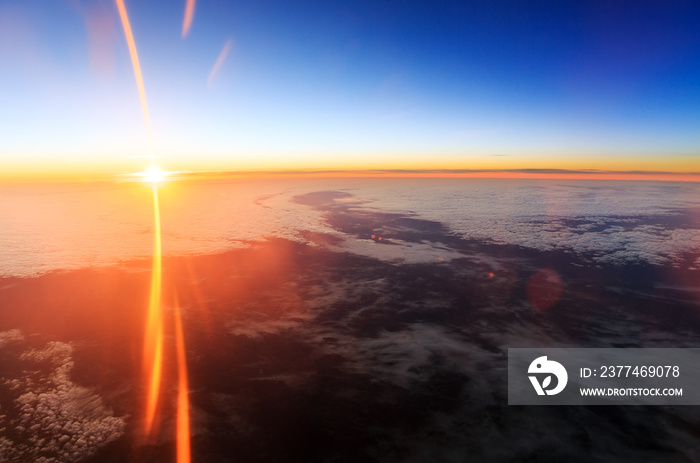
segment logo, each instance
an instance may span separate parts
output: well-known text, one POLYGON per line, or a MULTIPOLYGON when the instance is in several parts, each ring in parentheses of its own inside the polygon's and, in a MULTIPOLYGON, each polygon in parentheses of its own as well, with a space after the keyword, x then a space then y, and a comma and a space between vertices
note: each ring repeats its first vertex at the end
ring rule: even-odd
POLYGON ((547 360, 547 356, 543 356, 535 359, 530 365, 528 369, 529 378, 538 395, 555 395, 561 392, 566 386, 568 379, 568 375, 566 370, 563 365, 555 361, 547 360), (556 378, 556 381, 552 387, 552 377, 556 378))

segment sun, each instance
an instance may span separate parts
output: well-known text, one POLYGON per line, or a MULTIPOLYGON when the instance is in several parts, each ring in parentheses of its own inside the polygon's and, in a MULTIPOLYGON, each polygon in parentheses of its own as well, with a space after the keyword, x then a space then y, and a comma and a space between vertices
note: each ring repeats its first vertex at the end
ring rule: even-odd
POLYGON ((145 171, 140 174, 146 182, 151 183, 158 183, 162 182, 169 173, 162 170, 156 166, 151 166, 145 171))

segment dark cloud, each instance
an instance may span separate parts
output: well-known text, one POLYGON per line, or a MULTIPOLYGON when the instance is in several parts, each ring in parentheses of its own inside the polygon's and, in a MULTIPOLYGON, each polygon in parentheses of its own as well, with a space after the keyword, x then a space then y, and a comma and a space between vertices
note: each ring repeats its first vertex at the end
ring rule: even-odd
MULTIPOLYGON (((512 407, 507 405, 507 347, 696 347, 700 338, 695 272, 659 257, 674 252, 673 242, 691 243, 695 236, 693 216, 682 208, 664 210, 655 203, 647 214, 626 214, 617 189, 559 186, 547 207, 586 206, 597 214, 545 216, 531 198, 552 198, 551 191, 529 183, 506 201, 501 190, 463 212, 436 211, 446 219, 430 218, 430 204, 414 213, 387 212, 375 190, 350 191, 333 189, 296 195, 260 197, 259 207, 282 204, 307 210, 322 223, 299 226, 304 242, 266 236, 247 249, 164 259, 165 312, 177 305, 182 312, 186 338, 194 453, 197 461, 277 462, 512 461, 547 459, 554 461, 696 461, 700 418, 688 408, 622 407, 512 407), (479 215, 515 206, 516 213, 501 221, 479 215), (550 297, 552 281, 556 281, 556 298, 550 297)), ((67 272, 0 285, 0 308, 9 307, 0 319, 5 328, 20 327, 0 334, 0 356, 10 400, 1 403, 0 413, 20 405, 30 411, 25 427, 21 415, 2 417, 24 427, 21 435, 8 436, 7 447, 31 456, 32 426, 44 423, 49 412, 73 414, 69 427, 48 440, 53 456, 89 447, 93 461, 126 461, 137 438, 101 397, 122 397, 116 388, 138 397, 142 390, 136 378, 148 275, 114 267, 108 271, 67 272), (23 333, 30 332, 61 340, 27 347, 23 333), (90 436, 116 436, 109 448, 90 446, 90 436), (118 292, 87 291, 83 288, 118 288, 118 292), (40 372, 29 377, 22 370, 40 372)), ((138 450, 158 460, 173 451, 174 408, 168 408, 175 388, 165 372, 162 431, 153 445, 138 450)), ((118 402, 138 421, 138 400, 118 402)), ((461 190, 449 189, 446 194, 473 200, 461 190)), ((697 254, 689 254, 687 261, 697 262, 697 254)), ((401 195, 422 194, 403 189, 401 195)))

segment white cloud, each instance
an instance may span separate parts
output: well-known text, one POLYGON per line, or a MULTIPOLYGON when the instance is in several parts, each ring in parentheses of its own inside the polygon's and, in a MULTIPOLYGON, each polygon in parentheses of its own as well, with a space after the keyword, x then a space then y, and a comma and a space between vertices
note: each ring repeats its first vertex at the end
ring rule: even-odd
MULTIPOLYGON (((10 391, 13 398, 9 406, 13 406, 16 417, 10 418, 6 415, 0 415, 0 428, 12 428, 14 433, 0 437, 0 456, 4 462, 23 462, 28 461, 50 463, 79 461, 94 455, 100 447, 118 438, 124 433, 125 421, 123 417, 115 417, 98 395, 91 390, 73 383, 69 375, 74 365, 72 345, 60 342, 50 342, 42 349, 27 349, 15 359, 22 367, 22 376, 14 378, 2 377, 0 383, 10 391)), ((16 340, 24 339, 20 331, 13 330, 12 338, 16 340)), ((6 332, 0 334, 0 340, 9 337, 6 332)))

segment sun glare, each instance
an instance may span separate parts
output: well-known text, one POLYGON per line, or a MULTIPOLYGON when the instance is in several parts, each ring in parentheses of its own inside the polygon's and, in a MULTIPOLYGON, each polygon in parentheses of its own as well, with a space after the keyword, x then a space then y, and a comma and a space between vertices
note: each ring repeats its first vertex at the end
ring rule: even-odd
POLYGON ((141 174, 146 182, 151 183, 159 183, 165 180, 165 178, 168 174, 168 173, 155 166, 151 166, 145 171, 141 174))

